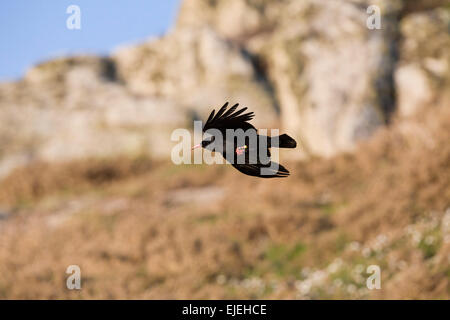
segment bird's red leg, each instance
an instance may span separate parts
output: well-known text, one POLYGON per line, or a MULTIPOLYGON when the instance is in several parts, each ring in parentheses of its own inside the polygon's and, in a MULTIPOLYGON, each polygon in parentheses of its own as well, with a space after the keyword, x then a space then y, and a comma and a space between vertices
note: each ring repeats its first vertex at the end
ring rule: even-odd
POLYGON ((239 156, 240 155, 244 154, 245 150, 247 147, 245 144, 244 146, 238 147, 236 148, 236 152, 239 156))

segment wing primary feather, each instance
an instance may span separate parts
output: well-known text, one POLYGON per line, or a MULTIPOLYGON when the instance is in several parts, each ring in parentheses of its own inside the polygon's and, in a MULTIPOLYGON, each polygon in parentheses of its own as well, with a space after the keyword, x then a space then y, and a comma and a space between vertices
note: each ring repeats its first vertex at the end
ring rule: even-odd
POLYGON ((234 121, 244 121, 242 122, 248 121, 252 119, 253 119, 254 115, 254 113, 252 112, 250 113, 249 113, 243 115, 239 115, 241 116, 230 118, 234 121))
POLYGON ((220 109, 216 114, 214 109, 208 118, 208 119, 203 127, 203 132, 211 128, 225 128, 230 126, 230 128, 234 128, 242 126, 246 126, 247 121, 249 121, 254 118, 254 113, 250 112, 243 114, 247 109, 247 106, 235 112, 239 105, 238 103, 234 104, 231 108, 227 110, 229 104, 227 101, 220 109))
POLYGON ((204 123, 207 124, 213 119, 215 112, 215 108, 210 114, 206 122, 204 123))
POLYGON ((235 111, 239 104, 236 104, 234 105, 221 116, 224 118, 228 117, 231 116, 229 117, 234 116, 231 114, 235 111))
POLYGON ((222 115, 225 111, 228 105, 228 102, 226 102, 218 112, 214 118, 213 120, 218 120, 222 115))
POLYGON ((230 118, 234 118, 238 116, 244 112, 246 109, 247 111, 247 107, 246 107, 242 109, 241 109, 234 113, 235 114, 230 115, 230 118))

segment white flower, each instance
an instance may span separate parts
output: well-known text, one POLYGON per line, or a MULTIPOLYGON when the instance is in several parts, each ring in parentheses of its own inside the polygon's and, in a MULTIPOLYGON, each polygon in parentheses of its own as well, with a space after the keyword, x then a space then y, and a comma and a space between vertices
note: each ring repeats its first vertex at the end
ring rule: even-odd
POLYGON ((370 248, 366 247, 362 250, 362 255, 367 258, 370 256, 372 250, 370 248))
POLYGON ((330 273, 334 273, 338 271, 341 267, 343 263, 342 260, 343 259, 337 258, 327 267, 327 271, 330 273))
POLYGON ((335 279, 333 283, 336 287, 341 287, 343 285, 343 281, 342 280, 338 278, 339 279, 335 279))
POLYGON ((357 251, 359 250, 361 246, 359 242, 355 241, 354 241, 350 243, 349 246, 348 245, 350 251, 357 251))
POLYGON ((364 266, 362 264, 358 264, 355 268, 355 272, 359 274, 361 274, 364 270, 364 266))
POLYGON ((354 294, 355 293, 357 289, 355 285, 351 284, 350 283, 347 287, 347 292, 351 294, 354 294))
POLYGON ((381 234, 376 237, 374 246, 373 247, 375 251, 377 251, 381 250, 386 243, 387 241, 387 236, 383 234, 381 234))
POLYGON ((301 281, 298 283, 296 285, 297 290, 303 295, 307 295, 309 293, 312 286, 312 284, 311 280, 307 279, 308 280, 301 281))
POLYGON ((422 236, 420 232, 418 231, 414 231, 412 235, 412 239, 413 243, 417 245, 418 244, 419 244, 422 238, 422 236))
POLYGON ((435 240, 435 237, 430 235, 431 236, 427 236, 424 241, 425 241, 426 244, 429 245, 433 244, 435 240))
POLYGON ((444 217, 442 219, 442 230, 444 234, 449 233, 450 233, 450 208, 448 208, 445 213, 444 217))
POLYGON ((313 273, 311 277, 311 281, 315 284, 321 283, 326 277, 326 273, 324 271, 320 270, 318 270, 313 273))
POLYGON ((222 285, 224 285, 226 283, 226 279, 227 280, 225 275, 221 274, 217 276, 216 280, 217 284, 222 285))
POLYGON ((308 277, 311 271, 308 267, 304 267, 306 268, 303 268, 301 272, 302 276, 306 278, 307 277, 308 277))

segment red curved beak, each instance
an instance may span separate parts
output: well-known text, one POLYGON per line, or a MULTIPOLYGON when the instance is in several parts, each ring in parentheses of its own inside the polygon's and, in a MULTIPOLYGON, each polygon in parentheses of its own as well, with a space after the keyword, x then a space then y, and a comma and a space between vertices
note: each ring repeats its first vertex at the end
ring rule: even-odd
POLYGON ((198 144, 194 146, 190 149, 192 150, 196 149, 202 146, 200 145, 202 144, 198 144))

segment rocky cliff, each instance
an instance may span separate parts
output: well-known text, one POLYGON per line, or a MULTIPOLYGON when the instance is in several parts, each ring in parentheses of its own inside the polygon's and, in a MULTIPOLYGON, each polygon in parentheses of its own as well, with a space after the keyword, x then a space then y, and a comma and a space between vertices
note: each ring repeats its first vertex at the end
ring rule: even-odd
POLYGON ((352 1, 284 0, 280 1, 248 0, 215 1, 191 0, 183 2, 176 24, 164 36, 135 46, 120 48, 109 57, 68 57, 45 62, 30 69, 21 81, 0 84, 0 116, 2 123, 0 130, 0 176, 4 176, 13 168, 37 159, 56 161, 86 157, 103 157, 115 154, 149 154, 156 157, 167 157, 171 149, 170 132, 177 127, 192 127, 191 120, 205 117, 211 108, 221 105, 224 101, 239 102, 256 112, 256 124, 265 128, 280 127, 301 141, 301 155, 332 155, 340 151, 353 149, 359 140, 369 137, 377 128, 388 124, 394 119, 409 116, 421 109, 448 100, 450 79, 450 10, 445 1, 372 1, 358 0, 352 1), (380 6, 381 29, 369 30, 365 24, 369 15, 366 10, 371 3, 380 6))

